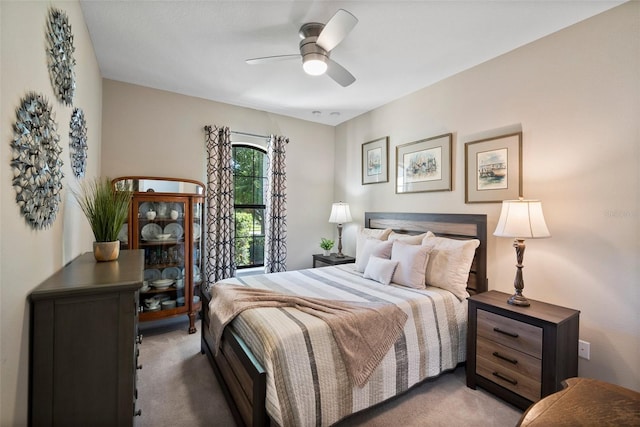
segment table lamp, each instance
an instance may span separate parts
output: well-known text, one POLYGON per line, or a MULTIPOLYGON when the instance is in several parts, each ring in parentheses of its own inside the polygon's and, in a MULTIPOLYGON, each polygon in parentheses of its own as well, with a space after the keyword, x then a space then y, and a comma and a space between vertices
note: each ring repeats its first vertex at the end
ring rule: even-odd
POLYGON ((341 240, 342 230, 342 226, 344 223, 351 222, 352 218, 350 212, 349 206, 347 203, 339 202, 337 203, 333 203, 331 212, 329 220, 330 223, 337 223, 338 233, 338 252, 335 256, 341 258, 345 256, 342 253, 342 244, 341 240))
POLYGON ((513 245, 516 251, 517 261, 517 270, 514 282, 515 294, 510 297, 508 301, 509 304, 525 307, 531 305, 526 297, 522 294, 524 287, 522 272, 525 247, 524 240, 527 238, 545 238, 551 236, 545 222, 540 200, 524 200, 521 198, 518 200, 507 200, 502 202, 502 208, 499 220, 496 228, 493 234, 499 237, 508 237, 515 238, 513 245))

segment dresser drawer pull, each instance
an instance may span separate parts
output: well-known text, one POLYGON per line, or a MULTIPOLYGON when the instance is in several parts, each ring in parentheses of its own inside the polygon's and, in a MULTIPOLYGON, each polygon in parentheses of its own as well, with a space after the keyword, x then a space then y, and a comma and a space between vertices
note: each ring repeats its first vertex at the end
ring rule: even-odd
POLYGON ((511 358, 503 355, 498 352, 493 352, 493 356, 513 364, 517 364, 518 363, 517 359, 511 358))
POLYGON ((496 327, 492 328, 495 332, 503 334, 508 336, 510 337, 517 338, 520 336, 516 333, 514 333, 502 330, 500 328, 496 327))
POLYGON ((512 384, 513 385, 517 385, 517 380, 510 378, 498 372, 493 372, 493 376, 508 382, 512 384))

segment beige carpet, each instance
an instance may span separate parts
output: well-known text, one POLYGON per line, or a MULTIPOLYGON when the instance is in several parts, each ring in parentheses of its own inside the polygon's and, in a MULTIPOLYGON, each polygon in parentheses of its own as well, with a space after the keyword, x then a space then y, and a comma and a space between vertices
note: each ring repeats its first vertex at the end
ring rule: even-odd
MULTIPOLYGON (((136 426, 191 426, 234 426, 233 419, 206 356, 200 353, 200 322, 197 323, 198 333, 187 334, 188 324, 186 319, 140 325, 144 338, 140 350, 140 362, 144 368, 138 372, 138 397, 137 408, 142 409, 142 415, 136 418, 136 426)), ((378 427, 397 426, 515 426, 523 412, 480 389, 474 391, 466 387, 464 366, 433 381, 427 382, 397 398, 361 413, 356 414, 339 423, 334 427, 368 426, 378 427)))

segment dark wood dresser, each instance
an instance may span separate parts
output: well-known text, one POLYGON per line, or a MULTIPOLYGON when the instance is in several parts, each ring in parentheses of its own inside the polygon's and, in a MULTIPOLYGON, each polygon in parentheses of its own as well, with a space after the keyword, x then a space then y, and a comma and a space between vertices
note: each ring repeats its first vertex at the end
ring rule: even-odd
POLYGON ((471 296, 468 300, 468 319, 467 360, 466 373, 468 386, 475 389, 478 385, 518 407, 525 409, 542 398, 562 389, 562 381, 568 378, 577 376, 578 364, 578 355, 579 311, 530 299, 531 306, 527 307, 514 306, 506 303, 510 295, 495 290, 471 296))
POLYGON ((135 409, 138 345, 141 338, 138 334, 138 291, 143 281, 144 250, 123 250, 117 261, 96 263, 92 252, 80 255, 33 290, 29 297, 31 304, 29 404, 29 424, 36 426, 80 426, 99 425, 122 426, 133 425, 134 415, 141 413, 135 409))

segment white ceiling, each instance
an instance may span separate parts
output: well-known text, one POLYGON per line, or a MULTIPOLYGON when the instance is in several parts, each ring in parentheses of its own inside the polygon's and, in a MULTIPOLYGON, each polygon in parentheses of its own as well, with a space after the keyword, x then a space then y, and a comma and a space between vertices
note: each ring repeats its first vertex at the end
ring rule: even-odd
POLYGON ((567 0, 508 0, 384 1, 380 0, 328 1, 211 0, 207 1, 115 1, 81 0, 81 5, 103 77, 115 80, 275 113, 331 125, 335 125, 556 31, 616 6, 625 1, 567 0), (299 60, 249 66, 244 60, 255 57, 298 53, 300 24, 312 21, 326 23, 340 7, 357 16, 359 22, 347 38, 332 51, 331 58, 351 72, 358 80, 345 89, 326 76, 313 77, 305 74, 299 60))

